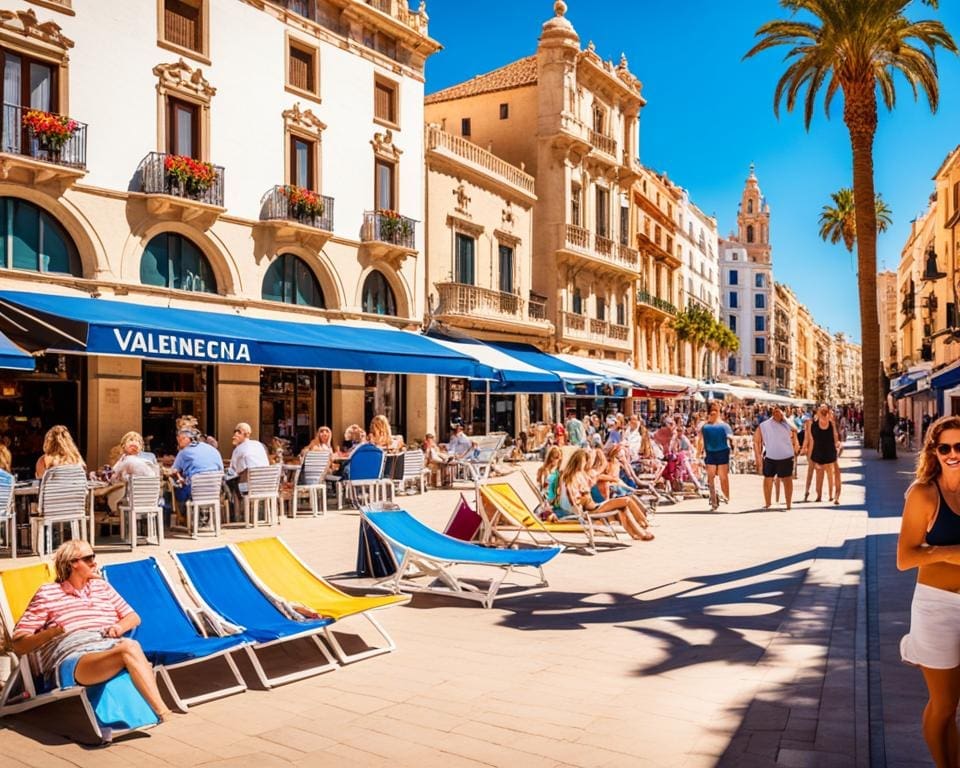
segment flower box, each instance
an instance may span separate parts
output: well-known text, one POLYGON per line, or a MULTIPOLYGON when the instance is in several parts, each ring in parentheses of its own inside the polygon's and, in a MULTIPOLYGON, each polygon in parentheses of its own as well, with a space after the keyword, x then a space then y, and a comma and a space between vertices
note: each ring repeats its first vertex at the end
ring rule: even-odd
POLYGON ((39 110, 30 110, 23 115, 22 122, 36 139, 40 148, 54 154, 59 154, 65 144, 71 139, 78 128, 78 123, 68 117, 39 110))
POLYGON ((281 194, 287 198, 290 213, 297 218, 318 218, 323 216, 325 208, 322 196, 311 190, 294 185, 287 185, 282 188, 281 194))
POLYGON ((177 155, 168 155, 164 161, 164 168, 168 181, 177 184, 190 195, 200 195, 207 191, 214 183, 216 179, 216 170, 211 163, 195 160, 189 157, 177 155))

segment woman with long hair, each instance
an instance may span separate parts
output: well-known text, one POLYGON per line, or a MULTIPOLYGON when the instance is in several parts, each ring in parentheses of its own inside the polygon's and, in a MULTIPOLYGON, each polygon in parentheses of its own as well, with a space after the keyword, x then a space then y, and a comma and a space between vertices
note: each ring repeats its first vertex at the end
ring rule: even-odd
POLYGON ((897 552, 897 566, 899 570, 918 569, 916 586, 912 602, 910 632, 901 639, 900 650, 903 661, 920 667, 928 689, 929 699, 922 716, 923 734, 936 766, 958 766, 958 732, 956 720, 960 690, 960 417, 948 415, 930 425, 918 458, 915 480, 906 493, 897 552))
POLYGON ((76 445, 67 428, 62 425, 56 425, 48 430, 45 436, 43 444, 43 454, 36 463, 36 478, 41 478, 47 469, 54 466, 69 465, 84 465, 84 462, 76 445))
POLYGON ((380 414, 373 417, 370 424, 368 436, 368 441, 386 451, 395 450, 395 441, 390 424, 386 416, 380 414))
POLYGON ((805 485, 804 501, 808 500, 812 476, 814 472, 816 476, 816 502, 821 502, 824 476, 826 473, 828 494, 831 501, 839 505, 840 477, 838 461, 839 449, 841 443, 838 431, 829 406, 822 403, 818 408, 816 416, 805 424, 806 433, 803 444, 808 463, 808 469, 805 485))

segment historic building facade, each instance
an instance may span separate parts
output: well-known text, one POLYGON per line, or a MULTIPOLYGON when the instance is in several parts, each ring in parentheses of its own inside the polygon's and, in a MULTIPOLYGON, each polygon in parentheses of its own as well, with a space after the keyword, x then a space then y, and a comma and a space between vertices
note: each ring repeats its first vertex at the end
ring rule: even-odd
POLYGON ((880 338, 881 362, 885 375, 891 379, 899 373, 898 336, 897 273, 889 270, 884 270, 877 274, 878 313, 880 324, 880 338))
POLYGON ((772 340, 775 387, 779 394, 794 394, 797 389, 797 356, 799 303, 794 293, 787 285, 777 282, 774 287, 774 303, 772 340))
POLYGON ((805 305, 799 304, 796 319, 796 356, 795 360, 796 384, 793 394, 798 398, 805 400, 816 400, 816 380, 817 370, 815 336, 815 323, 809 310, 805 305))

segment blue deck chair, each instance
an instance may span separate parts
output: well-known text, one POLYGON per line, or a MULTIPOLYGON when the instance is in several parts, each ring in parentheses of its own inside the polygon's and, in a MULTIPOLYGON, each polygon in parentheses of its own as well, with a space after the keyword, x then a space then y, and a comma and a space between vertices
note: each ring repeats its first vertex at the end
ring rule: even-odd
POLYGON ((247 647, 250 660, 261 683, 267 688, 336 669, 337 664, 319 637, 333 620, 329 618, 302 620, 290 616, 255 585, 227 546, 209 549, 189 552, 170 552, 186 587, 191 596, 208 615, 217 618, 220 633, 239 630, 239 635, 253 643, 247 647), (325 662, 295 672, 268 677, 256 652, 261 649, 301 638, 310 638, 323 656, 325 662))
POLYGON ((183 606, 174 592, 167 575, 154 557, 130 562, 103 566, 103 575, 141 617, 141 624, 130 634, 141 646, 145 654, 165 683, 178 708, 185 712, 190 705, 246 690, 246 685, 230 653, 250 643, 243 636, 207 637, 206 627, 214 625, 215 619, 208 619, 200 612, 183 606), (226 663, 233 678, 233 684, 185 698, 181 697, 171 678, 171 671, 198 663, 220 658, 226 663))
POLYGON ((531 549, 503 549, 483 547, 447 536, 426 526, 402 510, 380 511, 362 507, 361 515, 391 546, 398 564, 397 572, 379 581, 397 593, 403 591, 442 594, 479 601, 484 607, 491 607, 505 581, 511 574, 531 576, 525 569, 533 569, 538 582, 526 589, 519 585, 505 593, 503 598, 529 594, 548 586, 541 567, 562 551, 562 546, 531 549), (452 568, 458 565, 495 567, 498 572, 488 580, 486 591, 452 572, 452 568), (426 584, 416 581, 426 576, 432 580, 426 584))

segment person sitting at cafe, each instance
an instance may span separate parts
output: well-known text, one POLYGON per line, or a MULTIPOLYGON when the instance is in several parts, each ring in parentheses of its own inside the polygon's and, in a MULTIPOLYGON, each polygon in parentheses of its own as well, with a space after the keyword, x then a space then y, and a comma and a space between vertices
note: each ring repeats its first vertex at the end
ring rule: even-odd
POLYGON ((339 468, 339 463, 333 460, 336 452, 332 443, 332 429, 328 426, 324 426, 319 427, 314 437, 300 453, 300 459, 302 463, 305 458, 307 453, 314 451, 324 451, 331 454, 328 466, 328 470, 327 479, 334 481, 337 479, 335 475, 339 468))
POLYGON ((191 427, 183 427, 178 430, 176 438, 179 449, 173 465, 173 475, 175 482, 174 494, 179 503, 183 504, 191 498, 190 478, 194 475, 204 472, 214 471, 223 472, 224 466, 223 461, 218 451, 205 442, 201 442, 199 433, 191 427))
POLYGON ((424 454, 424 461, 426 468, 430 471, 431 483, 434 487, 447 487, 450 483, 450 471, 448 464, 451 458, 449 454, 440 450, 432 433, 426 433, 421 447, 424 454))
POLYGON ((230 460, 230 465, 226 483, 237 500, 246 490, 248 469, 269 466, 270 462, 265 446, 261 442, 251 439, 252 429, 248 423, 242 421, 236 425, 232 438, 234 447, 230 460))
POLYGON ((357 424, 352 424, 344 431, 344 442, 342 446, 342 452, 347 453, 357 446, 367 441, 367 435, 361 426, 357 424))
POLYGON ((107 494, 107 503, 112 512, 116 513, 119 503, 123 498, 126 492, 126 481, 128 477, 136 477, 140 476, 155 477, 159 475, 160 471, 159 466, 154 462, 147 460, 143 455, 143 438, 137 431, 130 431, 123 435, 119 444, 122 454, 113 465, 111 479, 118 487, 107 494))
POLYGON ((381 414, 374 417, 371 421, 368 438, 369 442, 386 451, 398 451, 403 449, 403 444, 401 438, 393 436, 390 424, 386 416, 381 414))
POLYGON ((0 442, 0 470, 8 474, 12 474, 12 455, 8 447, 5 443, 0 442))
POLYGON ((464 427, 462 423, 458 422, 453 426, 453 431, 447 445, 447 451, 451 458, 455 460, 461 460, 467 458, 473 451, 476 447, 476 443, 464 433, 464 427))
POLYGON ((36 463, 36 475, 38 479, 42 478, 46 470, 54 466, 69 465, 77 465, 84 466, 84 462, 76 445, 67 428, 61 424, 49 429, 45 436, 43 444, 43 454, 36 463))

